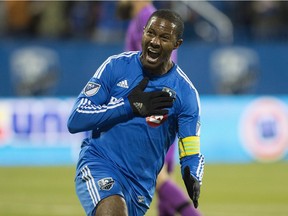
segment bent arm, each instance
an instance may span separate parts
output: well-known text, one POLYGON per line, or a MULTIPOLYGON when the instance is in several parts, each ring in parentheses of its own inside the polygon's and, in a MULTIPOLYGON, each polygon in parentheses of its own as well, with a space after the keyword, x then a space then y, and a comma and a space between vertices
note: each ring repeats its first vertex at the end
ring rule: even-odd
POLYGON ((120 122, 126 121, 133 117, 132 109, 128 100, 129 99, 120 96, 116 97, 111 95, 111 93, 117 79, 117 71, 122 69, 113 65, 117 63, 117 56, 110 57, 100 66, 79 95, 74 105, 68 120, 67 125, 69 132, 74 133, 98 129, 103 130, 107 127, 111 127, 120 122))
POLYGON ((89 98, 83 97, 82 98, 78 98, 73 108, 68 120, 67 126, 70 133, 75 133, 84 131, 93 130, 99 128, 103 128, 114 125, 120 122, 129 120, 133 115, 129 102, 127 98, 125 99, 121 98, 117 99, 112 97, 110 101, 107 105, 105 104, 96 104, 92 102, 89 98))

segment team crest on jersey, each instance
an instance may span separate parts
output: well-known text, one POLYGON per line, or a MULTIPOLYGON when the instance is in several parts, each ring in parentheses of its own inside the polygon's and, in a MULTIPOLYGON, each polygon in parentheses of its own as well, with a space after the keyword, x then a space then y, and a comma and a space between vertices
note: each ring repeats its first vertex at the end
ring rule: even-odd
POLYGON ((101 190, 109 191, 113 186, 115 182, 113 178, 111 177, 107 177, 102 179, 101 179, 97 182, 101 190))
POLYGON ((144 203, 145 201, 145 197, 143 196, 137 196, 137 199, 138 203, 144 203))
POLYGON ((96 94, 99 90, 101 86, 102 85, 92 82, 88 82, 83 91, 86 96, 89 97, 90 97, 96 94))
POLYGON ((172 97, 174 101, 176 98, 176 92, 173 90, 167 87, 165 87, 161 90, 167 92, 168 92, 171 98, 172 97))
POLYGON ((164 115, 155 115, 146 117, 146 121, 149 126, 153 127, 157 127, 161 125, 161 124, 167 120, 168 116, 167 113, 166 115, 162 116, 164 115))

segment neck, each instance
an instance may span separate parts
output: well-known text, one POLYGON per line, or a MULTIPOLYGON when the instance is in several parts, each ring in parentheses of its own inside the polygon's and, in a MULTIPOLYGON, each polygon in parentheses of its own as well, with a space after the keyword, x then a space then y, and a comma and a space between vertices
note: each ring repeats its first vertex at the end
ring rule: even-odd
POLYGON ((160 76, 165 74, 169 72, 169 70, 173 67, 173 63, 170 59, 169 62, 166 64, 161 66, 161 68, 150 69, 146 69, 147 72, 152 76, 160 76))
POLYGON ((163 71, 161 74, 162 75, 168 73, 168 70, 169 72, 172 67, 173 67, 173 63, 171 59, 169 59, 168 63, 164 66, 164 70, 163 71))

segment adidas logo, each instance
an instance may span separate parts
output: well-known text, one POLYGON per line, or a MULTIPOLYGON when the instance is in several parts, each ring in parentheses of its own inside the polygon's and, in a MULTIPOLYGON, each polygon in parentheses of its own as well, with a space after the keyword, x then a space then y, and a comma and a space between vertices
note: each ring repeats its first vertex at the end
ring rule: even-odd
POLYGON ((124 81, 120 81, 118 84, 117 82, 117 86, 124 88, 129 88, 127 80, 122 80, 124 81))
POLYGON ((143 103, 138 102, 134 102, 133 104, 134 106, 138 111, 139 112, 141 113, 141 108, 142 110, 143 103))

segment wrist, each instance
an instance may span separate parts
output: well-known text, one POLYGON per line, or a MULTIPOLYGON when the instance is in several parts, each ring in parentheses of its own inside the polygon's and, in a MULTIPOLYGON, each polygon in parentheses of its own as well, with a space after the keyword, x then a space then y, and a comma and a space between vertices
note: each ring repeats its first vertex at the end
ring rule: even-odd
POLYGON ((126 111, 128 117, 131 118, 134 116, 134 113, 129 100, 130 99, 126 98, 124 100, 124 107, 126 111))
POLYGON ((180 159, 182 178, 184 175, 184 170, 187 165, 190 169, 190 174, 196 178, 199 182, 201 184, 204 172, 204 164, 205 162, 204 157, 201 153, 193 155, 187 156, 186 156, 180 159))

